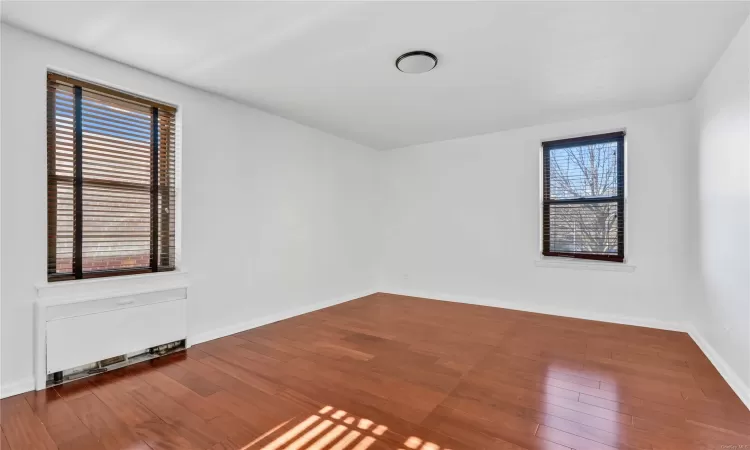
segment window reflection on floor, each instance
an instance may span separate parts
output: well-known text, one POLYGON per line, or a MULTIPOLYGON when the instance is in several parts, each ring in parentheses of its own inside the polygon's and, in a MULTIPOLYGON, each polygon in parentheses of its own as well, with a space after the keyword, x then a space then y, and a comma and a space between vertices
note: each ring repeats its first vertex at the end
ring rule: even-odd
MULTIPOLYGON (((240 450, 365 450, 369 448, 385 435, 389 431, 386 425, 376 423, 366 418, 357 418, 343 410, 337 409, 331 406, 326 406, 314 414, 298 422, 291 420, 281 423, 244 447, 240 450)), ((410 436, 400 446, 394 447, 394 450, 441 450, 440 446, 434 443, 426 441, 414 436, 410 436)))

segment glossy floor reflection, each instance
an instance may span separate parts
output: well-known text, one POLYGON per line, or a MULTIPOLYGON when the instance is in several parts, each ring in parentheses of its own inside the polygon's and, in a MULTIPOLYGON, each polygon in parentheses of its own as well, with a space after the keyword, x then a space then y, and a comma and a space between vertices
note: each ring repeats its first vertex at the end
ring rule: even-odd
POLYGON ((686 334, 400 296, 379 294, 194 346, 183 353, 35 393, 8 398, 0 401, 0 449, 52 449, 330 450, 623 449, 729 449, 750 446, 750 413, 686 334))

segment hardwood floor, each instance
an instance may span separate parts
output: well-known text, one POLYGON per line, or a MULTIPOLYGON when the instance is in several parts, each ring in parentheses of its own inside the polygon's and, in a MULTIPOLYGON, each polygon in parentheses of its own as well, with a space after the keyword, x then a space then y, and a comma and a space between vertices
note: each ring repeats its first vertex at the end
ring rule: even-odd
POLYGON ((750 449, 750 414, 687 334, 384 294, 378 294, 192 347, 187 352, 42 391, 1 400, 0 445, 3 449, 188 449, 391 450, 528 449, 750 449))

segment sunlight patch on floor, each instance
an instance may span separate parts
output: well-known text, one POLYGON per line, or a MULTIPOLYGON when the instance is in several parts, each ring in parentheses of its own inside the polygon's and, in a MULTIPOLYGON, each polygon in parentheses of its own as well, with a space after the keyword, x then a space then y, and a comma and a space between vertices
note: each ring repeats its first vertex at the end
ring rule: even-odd
MULTIPOLYGON (((344 411, 328 405, 320 409, 317 414, 311 415, 284 432, 281 431, 292 421, 283 422, 245 446, 240 450, 249 450, 253 448, 264 450, 367 450, 388 432, 388 427, 365 418, 357 418, 344 411), (271 441, 263 445, 262 441, 271 441)), ((425 441, 412 435, 399 446, 394 447, 394 450, 442 450, 439 445, 425 441)))

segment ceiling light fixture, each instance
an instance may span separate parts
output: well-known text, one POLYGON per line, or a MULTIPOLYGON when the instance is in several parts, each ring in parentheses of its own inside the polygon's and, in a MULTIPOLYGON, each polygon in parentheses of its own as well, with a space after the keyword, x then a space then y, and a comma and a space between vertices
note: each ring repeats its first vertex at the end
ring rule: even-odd
POLYGON ((401 72, 415 74, 427 72, 436 67, 438 60, 434 54, 426 51, 412 51, 403 54, 396 59, 395 65, 401 72))

